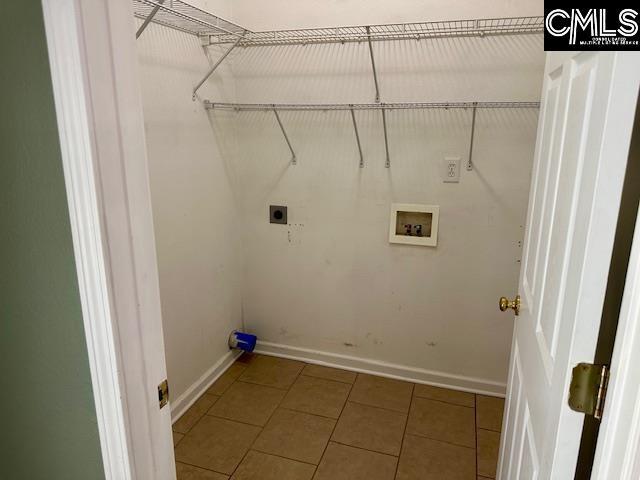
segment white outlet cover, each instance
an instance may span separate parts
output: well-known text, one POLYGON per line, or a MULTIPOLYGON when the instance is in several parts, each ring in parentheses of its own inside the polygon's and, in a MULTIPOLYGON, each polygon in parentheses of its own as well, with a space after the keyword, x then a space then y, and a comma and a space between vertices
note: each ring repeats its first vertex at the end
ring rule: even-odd
POLYGON ((460 177, 461 157, 445 157, 442 168, 443 182, 446 183, 457 183, 460 181, 460 177))

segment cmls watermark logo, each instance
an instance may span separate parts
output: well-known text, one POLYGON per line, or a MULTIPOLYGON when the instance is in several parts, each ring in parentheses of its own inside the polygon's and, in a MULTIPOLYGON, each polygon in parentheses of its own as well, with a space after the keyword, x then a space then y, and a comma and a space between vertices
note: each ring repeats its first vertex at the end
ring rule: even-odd
POLYGON ((619 8, 615 7, 601 8, 548 8, 552 2, 548 0, 545 3, 545 22, 544 45, 546 51, 579 50, 640 50, 640 23, 639 8, 619 8))

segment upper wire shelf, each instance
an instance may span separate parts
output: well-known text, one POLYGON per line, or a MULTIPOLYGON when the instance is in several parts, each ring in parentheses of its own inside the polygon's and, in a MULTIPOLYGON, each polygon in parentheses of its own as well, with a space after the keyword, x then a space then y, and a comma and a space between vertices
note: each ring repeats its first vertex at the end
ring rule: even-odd
POLYGON ((179 0, 132 0, 134 12, 136 17, 198 36, 209 37, 209 44, 232 44, 242 37, 239 46, 249 47, 254 46, 292 45, 354 42, 413 39, 417 40, 431 38, 530 34, 541 33, 544 29, 544 20, 542 16, 531 16, 496 18, 438 21, 372 25, 348 26, 304 29, 275 30, 255 32, 179 0))
MULTIPOLYGON (((337 43, 413 39, 417 40, 430 38, 525 34, 542 33, 544 28, 544 21, 542 16, 521 17, 457 20, 375 25, 265 31, 261 32, 248 32, 239 45, 248 47, 255 46, 297 45, 329 43, 337 43)), ((222 34, 212 36, 210 44, 226 44, 235 42, 236 37, 222 34)))
POLYGON ((532 108, 536 109, 540 107, 540 102, 530 101, 479 102, 397 102, 391 103, 321 104, 251 104, 216 102, 205 101, 204 104, 206 109, 242 111, 321 111, 350 110, 398 110, 421 109, 468 109, 472 108, 489 109, 516 108, 532 108))
POLYGON ((147 20, 194 35, 198 36, 223 35, 227 38, 235 40, 245 33, 246 29, 238 25, 179 0, 154 1, 150 0, 133 0, 134 15, 140 19, 147 20))

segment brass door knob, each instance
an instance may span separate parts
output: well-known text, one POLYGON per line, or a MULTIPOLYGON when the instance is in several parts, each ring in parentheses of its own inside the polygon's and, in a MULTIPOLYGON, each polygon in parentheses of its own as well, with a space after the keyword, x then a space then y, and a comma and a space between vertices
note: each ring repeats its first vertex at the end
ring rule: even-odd
POLYGON ((501 311, 505 311, 510 308, 514 310, 516 316, 518 316, 520 311, 521 300, 520 295, 516 295, 515 299, 513 301, 509 301, 507 297, 501 297, 499 301, 499 307, 501 311))

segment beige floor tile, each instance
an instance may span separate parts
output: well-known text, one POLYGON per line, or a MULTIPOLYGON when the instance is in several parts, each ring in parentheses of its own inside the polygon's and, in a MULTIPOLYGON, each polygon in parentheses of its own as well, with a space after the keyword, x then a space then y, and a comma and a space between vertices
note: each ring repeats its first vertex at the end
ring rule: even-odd
POLYGON ((335 423, 332 419, 279 408, 271 418, 257 439, 253 447, 255 450, 309 463, 318 464, 334 427, 335 423))
POLYGON ((353 384, 357 374, 354 372, 328 367, 317 365, 306 365, 301 375, 304 375, 347 383, 353 384))
POLYGON ((254 451, 250 451, 246 456, 232 477, 232 480, 311 480, 315 471, 316 466, 305 463, 283 458, 254 451))
POLYGON ((290 409, 333 418, 338 418, 349 394, 351 386, 344 383, 307 376, 299 376, 287 394, 280 406, 290 409))
POLYGON ((478 475, 495 479, 497 467, 500 438, 500 433, 486 430, 477 430, 477 461, 478 475))
POLYGON ((261 426, 264 426, 283 398, 286 392, 280 389, 242 382, 235 382, 225 393, 212 407, 207 414, 261 426))
POLYGON ((477 427, 478 428, 500 432, 502 427, 502 422, 504 406, 504 399, 502 398, 477 395, 476 405, 477 427))
POLYGON ((174 431, 172 432, 173 438, 173 442, 174 448, 178 443, 184 436, 185 435, 174 431))
POLYGON ((474 409, 423 398, 416 397, 413 400, 407 426, 407 433, 426 437, 458 445, 475 448, 475 432, 474 409))
POLYGON ((176 462, 176 466, 177 480, 229 480, 228 476, 215 472, 176 462))
POLYGON ((289 388, 295 380, 304 366, 302 362, 268 356, 260 356, 251 362, 251 363, 240 377, 241 381, 279 388, 289 388))
POLYGON ((393 379, 386 378, 363 374, 358 374, 357 378, 351 392, 349 399, 354 402, 370 405, 397 411, 404 413, 408 412, 411 400, 413 384, 393 379))
POLYGON ((179 433, 186 434, 198 421, 216 402, 220 397, 206 393, 205 393, 173 424, 173 430, 179 433))
POLYGON ((222 395, 231 385, 246 369, 247 365, 240 363, 236 361, 236 362, 229 367, 211 386, 207 391, 208 394, 222 395))
POLYGON ((406 435, 404 441, 400 458, 396 480, 476 480, 475 463, 475 450, 473 449, 450 444, 412 435, 406 435))
POLYGON ((389 410, 355 403, 348 402, 338 421, 331 439, 336 442, 387 454, 399 456, 407 415, 389 410))
POLYGON ((253 426, 211 416, 205 415, 180 442, 175 450, 176 460, 185 463, 227 474, 231 474, 240 462, 260 431, 259 427, 253 426))
POLYGON ((414 396, 423 398, 427 398, 468 407, 475 407, 475 401, 474 394, 470 393, 453 390, 426 385, 416 384, 414 390, 414 396))
POLYGON ((328 446, 313 480, 394 480, 397 458, 392 456, 337 444, 332 442, 328 446))

